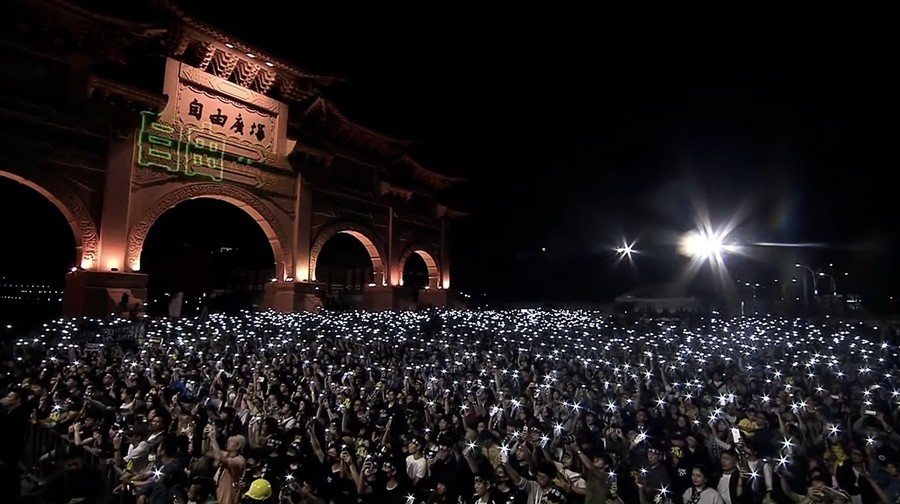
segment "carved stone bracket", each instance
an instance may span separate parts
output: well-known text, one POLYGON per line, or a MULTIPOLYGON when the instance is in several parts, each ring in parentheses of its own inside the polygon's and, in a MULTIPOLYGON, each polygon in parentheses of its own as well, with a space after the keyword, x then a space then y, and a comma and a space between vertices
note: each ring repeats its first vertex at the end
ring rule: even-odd
POLYGON ((295 192, 295 178, 286 175, 273 173, 266 170, 258 170, 256 175, 257 181, 256 188, 263 191, 267 191, 289 196, 293 196, 295 192))
MULTIPOLYGON (((214 79, 212 75, 186 65, 181 65, 179 78, 183 81, 212 91, 215 96, 226 96, 274 115, 279 114, 280 106, 276 100, 256 92, 214 79)), ((231 65, 231 60, 220 63, 224 65, 231 65)), ((236 58, 233 65, 237 65, 236 58)), ((229 72, 233 71, 233 67, 229 72)))
POLYGON ((140 257, 147 234, 155 221, 166 211, 184 201, 200 198, 210 198, 223 200, 235 204, 247 212, 259 223, 272 245, 276 263, 283 266, 283 271, 293 271, 293 253, 288 236, 271 210, 258 198, 250 193, 232 185, 217 183, 198 183, 183 186, 168 193, 157 199, 150 208, 146 210, 138 222, 130 228, 128 243, 128 264, 132 271, 140 270, 140 257))
MULTIPOLYGON (((216 54, 216 47, 210 42, 198 44, 196 49, 199 57, 199 62, 197 65, 199 69, 206 71, 216 54)), ((182 38, 185 48, 188 44, 188 39, 182 38)))
POLYGON ((314 279, 319 255, 326 242, 335 235, 342 233, 350 234, 359 240, 367 250, 373 263, 373 270, 375 279, 381 279, 385 286, 388 280, 385 269, 384 258, 385 258, 384 247, 377 235, 364 226, 351 222, 342 221, 326 226, 317 234, 310 251, 310 258, 309 271, 314 279))
POLYGON ((163 170, 145 167, 135 164, 132 173, 132 184, 139 187, 144 187, 160 183, 167 182, 176 178, 177 174, 163 170))

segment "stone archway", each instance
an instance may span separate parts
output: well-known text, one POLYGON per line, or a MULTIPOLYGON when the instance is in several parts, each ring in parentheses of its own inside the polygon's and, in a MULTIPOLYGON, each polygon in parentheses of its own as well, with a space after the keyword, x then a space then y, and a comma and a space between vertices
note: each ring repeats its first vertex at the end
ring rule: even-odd
POLYGON ((163 195, 154 202, 131 228, 129 232, 126 263, 131 271, 136 272, 140 271, 140 259, 144 242, 151 227, 162 214, 182 202, 194 199, 205 198, 217 199, 234 205, 243 210, 253 218, 263 230, 271 245, 276 264, 276 278, 286 281, 285 272, 293 271, 293 256, 288 237, 275 215, 260 199, 248 192, 233 186, 217 183, 197 183, 183 186, 163 195))
POLYGON ((99 234, 95 223, 81 199, 62 184, 44 175, 36 169, 26 177, 7 171, 0 170, 0 177, 6 178, 26 186, 44 196, 63 214, 72 230, 75 240, 76 248, 75 263, 83 269, 89 270, 96 267, 99 244, 99 234))
POLYGON ((398 266, 399 280, 400 285, 403 285, 404 281, 403 277, 406 263, 411 256, 415 254, 421 257, 425 263, 428 271, 428 288, 441 288, 441 270, 440 265, 436 258, 438 255, 431 247, 416 245, 409 246, 401 255, 398 266))
POLYGON ((328 226, 319 232, 310 250, 310 257, 309 270, 312 281, 316 282, 316 269, 319 254, 327 241, 337 234, 348 234, 360 241, 367 251, 372 262, 374 283, 378 284, 380 279, 381 286, 386 286, 388 281, 383 259, 385 255, 379 242, 374 233, 363 226, 350 222, 340 222, 328 226))

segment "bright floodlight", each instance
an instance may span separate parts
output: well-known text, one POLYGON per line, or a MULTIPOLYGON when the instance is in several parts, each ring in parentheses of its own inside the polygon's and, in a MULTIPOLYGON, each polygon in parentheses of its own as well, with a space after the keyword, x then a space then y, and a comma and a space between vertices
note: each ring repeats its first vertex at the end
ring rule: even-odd
POLYGON ((630 257, 633 251, 633 247, 629 244, 625 244, 624 246, 617 247, 615 250, 619 255, 624 256, 628 256, 630 257))
POLYGON ((701 231, 695 231, 689 233, 682 238, 680 245, 682 254, 698 259, 705 260, 713 258, 721 258, 721 253, 727 249, 722 242, 722 237, 709 233, 701 231))

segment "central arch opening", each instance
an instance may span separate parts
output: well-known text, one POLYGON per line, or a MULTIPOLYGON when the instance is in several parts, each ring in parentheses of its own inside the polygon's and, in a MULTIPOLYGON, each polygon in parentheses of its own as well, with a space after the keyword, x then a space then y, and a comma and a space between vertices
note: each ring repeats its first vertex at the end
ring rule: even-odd
POLYGON ((160 215, 148 232, 140 258, 141 272, 148 274, 148 311, 158 314, 167 313, 173 298, 182 292, 182 314, 189 315, 204 310, 229 312, 257 307, 262 299, 264 287, 275 275, 275 257, 270 242, 260 225, 243 210, 225 200, 202 198, 180 203, 160 215))
POLYGON ((327 295, 332 302, 340 306, 357 307, 362 305, 363 290, 375 282, 374 277, 374 267, 371 255, 360 239, 350 233, 341 232, 336 234, 327 240, 319 253, 316 264, 315 275, 316 281, 323 284, 327 295))
POLYGON ((66 274, 76 263, 76 241, 71 226, 59 208, 47 197, 25 183, 10 179, 0 174, 0 233, 7 241, 4 247, 0 247, 0 323, 13 325, 17 327, 33 327, 60 315, 66 274))

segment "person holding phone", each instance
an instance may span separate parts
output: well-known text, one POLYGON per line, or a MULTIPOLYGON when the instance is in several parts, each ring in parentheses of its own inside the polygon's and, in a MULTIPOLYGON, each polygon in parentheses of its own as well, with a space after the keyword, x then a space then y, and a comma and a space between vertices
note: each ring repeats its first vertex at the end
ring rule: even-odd
POLYGON ((725 504, 739 504, 741 501, 741 497, 745 490, 746 479, 739 466, 740 458, 737 452, 731 448, 723 452, 720 457, 720 461, 722 474, 716 487, 719 494, 725 504))
POLYGON ((610 473, 612 462, 610 457, 604 454, 597 453, 589 456, 575 443, 571 443, 568 447, 572 454, 580 460, 584 471, 581 475, 586 484, 584 488, 572 487, 574 492, 585 496, 584 500, 585 504, 606 504, 611 494, 610 486, 615 476, 610 473))

